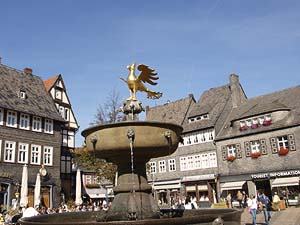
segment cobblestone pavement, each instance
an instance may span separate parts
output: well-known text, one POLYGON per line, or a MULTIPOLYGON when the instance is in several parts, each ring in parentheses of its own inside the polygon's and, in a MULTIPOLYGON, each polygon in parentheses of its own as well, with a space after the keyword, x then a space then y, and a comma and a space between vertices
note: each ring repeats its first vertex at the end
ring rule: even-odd
MULTIPOLYGON (((270 225, 300 225, 300 208, 298 208, 292 207, 285 210, 273 212, 272 210, 271 215, 272 217, 270 221, 270 225)), ((245 209, 241 217, 241 225, 252 225, 252 219, 250 213, 248 213, 247 209, 245 209)), ((257 214, 257 225, 265 225, 263 212, 257 214)))

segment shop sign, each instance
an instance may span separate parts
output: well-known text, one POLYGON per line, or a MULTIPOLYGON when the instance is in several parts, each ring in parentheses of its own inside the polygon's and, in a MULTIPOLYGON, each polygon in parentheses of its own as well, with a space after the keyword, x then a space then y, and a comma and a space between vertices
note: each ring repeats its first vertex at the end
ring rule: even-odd
POLYGON ((296 176, 300 176, 300 170, 293 170, 291 171, 287 171, 271 172, 265 173, 251 174, 251 178, 253 179, 257 179, 272 178, 281 177, 296 176))
POLYGON ((6 172, 0 172, 0 177, 5 178, 12 178, 12 175, 10 173, 6 172))

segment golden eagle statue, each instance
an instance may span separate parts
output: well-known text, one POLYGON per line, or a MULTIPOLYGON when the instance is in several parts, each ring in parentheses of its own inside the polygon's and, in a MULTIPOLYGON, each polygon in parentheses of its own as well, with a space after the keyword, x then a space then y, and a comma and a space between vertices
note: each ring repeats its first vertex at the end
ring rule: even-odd
POLYGON ((130 93, 130 97, 126 100, 137 100, 136 96, 136 92, 139 91, 143 92, 147 92, 147 98, 156 99, 160 98, 163 94, 160 92, 155 92, 148 89, 143 83, 148 83, 152 85, 156 85, 157 83, 152 80, 158 80, 159 78, 155 72, 156 71, 152 69, 147 66, 142 64, 137 67, 138 70, 141 71, 140 75, 137 77, 135 74, 135 68, 136 64, 134 63, 126 67, 130 72, 126 80, 122 78, 119 79, 121 79, 125 82, 127 83, 130 93))

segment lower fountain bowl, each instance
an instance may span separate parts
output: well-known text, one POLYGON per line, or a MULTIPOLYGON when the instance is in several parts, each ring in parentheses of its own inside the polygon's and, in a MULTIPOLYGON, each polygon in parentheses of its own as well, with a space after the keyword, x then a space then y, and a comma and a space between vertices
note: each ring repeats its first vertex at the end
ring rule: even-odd
POLYGON ((240 225, 241 217, 242 210, 234 209, 200 209, 196 210, 185 210, 181 217, 176 217, 179 215, 167 213, 163 215, 161 219, 132 220, 128 221, 105 221, 106 216, 106 212, 102 211, 98 212, 76 212, 56 214, 38 216, 26 218, 22 218, 17 222, 22 225, 44 225, 48 224, 55 225, 99 225, 143 225, 202 225, 240 225))

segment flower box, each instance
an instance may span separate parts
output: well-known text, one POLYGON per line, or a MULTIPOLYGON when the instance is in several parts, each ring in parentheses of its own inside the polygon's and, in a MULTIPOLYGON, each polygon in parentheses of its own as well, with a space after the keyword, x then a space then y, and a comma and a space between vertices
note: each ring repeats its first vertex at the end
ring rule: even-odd
POLYGON ((235 156, 229 155, 231 156, 227 156, 227 160, 232 162, 233 161, 237 158, 235 156))
POLYGON ((100 185, 98 184, 86 184, 86 186, 85 184, 86 188, 92 188, 90 189, 96 188, 100 188, 100 185))
POLYGON ((259 125, 257 124, 252 124, 251 127, 253 129, 255 129, 259 127, 259 125))
POLYGON ((270 126, 272 124, 272 120, 264 120, 263 122, 263 126, 270 126))
POLYGON ((287 148, 280 148, 278 152, 279 155, 286 155, 289 151, 289 149, 287 148))
POLYGON ((246 126, 242 126, 238 129, 241 131, 244 131, 248 129, 249 128, 245 125, 246 126))
POLYGON ((254 152, 256 153, 251 153, 251 157, 253 158, 257 158, 261 156, 261 153, 259 152, 254 152))

